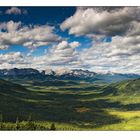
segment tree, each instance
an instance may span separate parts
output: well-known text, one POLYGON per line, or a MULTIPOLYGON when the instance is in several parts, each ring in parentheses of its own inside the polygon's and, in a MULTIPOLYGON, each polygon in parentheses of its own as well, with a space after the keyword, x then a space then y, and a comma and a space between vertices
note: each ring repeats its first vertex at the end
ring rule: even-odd
POLYGON ((54 130, 52 131, 56 130, 55 123, 52 123, 50 129, 50 130, 54 130))
POLYGON ((16 130, 19 130, 20 128, 19 120, 17 116, 16 123, 16 130))
POLYGON ((28 118, 27 125, 27 129, 30 130, 36 130, 36 126, 34 122, 32 120, 32 115, 30 114, 28 118))
POLYGON ((30 121, 28 122, 32 121, 32 114, 29 114, 28 120, 26 121, 30 121))
POLYGON ((0 114, 0 122, 3 122, 3 116, 4 115, 0 114))
POLYGON ((0 128, 2 131, 3 127, 3 116, 4 115, 0 114, 0 128))

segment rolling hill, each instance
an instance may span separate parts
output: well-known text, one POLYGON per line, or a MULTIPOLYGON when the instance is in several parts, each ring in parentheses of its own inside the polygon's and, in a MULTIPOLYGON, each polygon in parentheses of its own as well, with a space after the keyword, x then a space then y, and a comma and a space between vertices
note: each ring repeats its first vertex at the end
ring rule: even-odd
POLYGON ((24 91, 26 90, 23 86, 16 84, 6 80, 0 79, 0 93, 4 92, 8 92, 9 93, 10 92, 11 94, 11 92, 24 91))
MULTIPOLYGON (((75 84, 75 82, 71 84, 71 81, 61 81, 59 84, 59 81, 53 81, 48 84, 49 81, 41 83, 35 83, 38 85, 34 87, 33 83, 27 86, 23 86, 4 80, 0 80, 0 114, 2 114, 5 122, 15 122, 17 117, 18 117, 20 121, 26 121, 29 115, 32 114, 32 119, 37 122, 42 122, 43 126, 47 122, 54 122, 61 126, 60 130, 66 130, 71 129, 75 130, 75 128, 79 130, 84 129, 84 130, 89 129, 89 130, 94 129, 110 130, 110 125, 119 125, 118 127, 113 127, 116 131, 120 125, 124 123, 126 117, 120 115, 127 113, 129 111, 136 111, 137 116, 133 115, 133 117, 137 117, 139 115, 137 111, 140 110, 140 98, 139 100, 140 94, 140 79, 136 79, 134 80, 128 80, 121 82, 113 84, 105 85, 97 85, 82 83, 75 84), (66 128, 67 125, 69 125, 73 128, 66 128), (63 123, 63 128, 61 127, 63 123)), ((140 120, 134 118, 130 118, 138 121, 140 120)), ((133 114, 130 112, 129 116, 133 114)), ((131 130, 130 128, 126 130, 131 130)))
POLYGON ((129 96, 128 94, 132 95, 131 96, 135 94, 135 95, 138 94, 140 95, 140 78, 137 79, 130 80, 126 80, 118 83, 112 84, 112 88, 113 86, 115 90, 116 88, 116 92, 119 94, 125 94, 129 96))
POLYGON ((32 95, 33 94, 28 94, 29 92, 26 88, 20 85, 4 80, 0 79, 0 115, 1 113, 4 117, 3 118, 4 121, 15 121, 15 118, 18 116, 20 116, 22 120, 25 116, 28 117, 25 115, 29 115, 30 105, 25 101, 28 100, 32 95))

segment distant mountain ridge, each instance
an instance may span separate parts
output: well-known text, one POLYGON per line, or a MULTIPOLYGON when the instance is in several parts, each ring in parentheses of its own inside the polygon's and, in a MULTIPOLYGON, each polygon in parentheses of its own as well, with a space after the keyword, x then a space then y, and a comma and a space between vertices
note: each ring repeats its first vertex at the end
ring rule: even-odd
POLYGON ((110 73, 106 73, 104 74, 92 72, 88 70, 76 69, 58 72, 59 71, 48 70, 50 71, 45 70, 41 71, 41 72, 35 69, 30 68, 26 68, 20 69, 15 68, 11 69, 1 69, 0 72, 0 77, 5 78, 5 77, 20 78, 32 80, 83 80, 89 82, 108 82, 108 83, 117 82, 125 80, 132 79, 140 78, 140 75, 134 74, 128 74, 110 73))
POLYGON ((5 75, 9 76, 7 75, 12 76, 25 75, 36 74, 40 74, 40 72, 38 70, 30 68, 20 69, 15 68, 11 69, 4 69, 0 70, 0 76, 7 76, 5 75))

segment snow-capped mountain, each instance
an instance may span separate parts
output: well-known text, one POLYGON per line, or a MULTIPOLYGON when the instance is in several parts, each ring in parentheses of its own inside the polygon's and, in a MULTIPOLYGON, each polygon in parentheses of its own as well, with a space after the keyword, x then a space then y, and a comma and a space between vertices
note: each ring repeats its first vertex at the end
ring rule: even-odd
POLYGON ((71 70, 67 69, 55 70, 49 69, 41 71, 36 70, 36 69, 29 68, 19 69, 15 68, 13 69, 4 69, 0 70, 0 77, 4 78, 11 77, 21 78, 31 80, 83 80, 87 82, 107 82, 109 83, 121 81, 125 80, 132 79, 140 78, 140 75, 134 74, 126 74, 112 73, 97 73, 89 71, 90 70, 74 69, 71 70))
POLYGON ((13 76, 24 75, 28 75, 35 74, 33 75, 40 74, 40 72, 38 70, 30 68, 26 68, 22 69, 12 68, 14 69, 4 69, 0 70, 0 76, 13 76))
POLYGON ((95 72, 91 72, 87 70, 75 69, 71 70, 67 69, 60 69, 53 71, 54 70, 48 71, 49 70, 45 71, 46 76, 47 75, 52 75, 60 78, 61 79, 65 79, 70 80, 68 79, 72 80, 77 78, 78 79, 90 78, 95 76, 97 74, 95 72))

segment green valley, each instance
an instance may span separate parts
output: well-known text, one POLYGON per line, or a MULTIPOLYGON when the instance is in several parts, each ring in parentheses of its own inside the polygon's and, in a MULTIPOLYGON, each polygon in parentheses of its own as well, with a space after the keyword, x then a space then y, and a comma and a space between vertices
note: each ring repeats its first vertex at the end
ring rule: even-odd
POLYGON ((109 84, 98 84, 82 82, 68 81, 64 80, 60 82, 61 81, 55 81, 35 82, 27 81, 24 85, 20 82, 15 83, 4 80, 0 80, 0 100, 1 126, 1 130, 50 130, 53 123, 55 126, 56 130, 139 130, 140 128, 140 79, 136 79, 132 80, 128 80, 117 83, 109 84), (18 128, 16 127, 18 122, 18 128), (30 125, 30 127, 27 126, 30 125))

